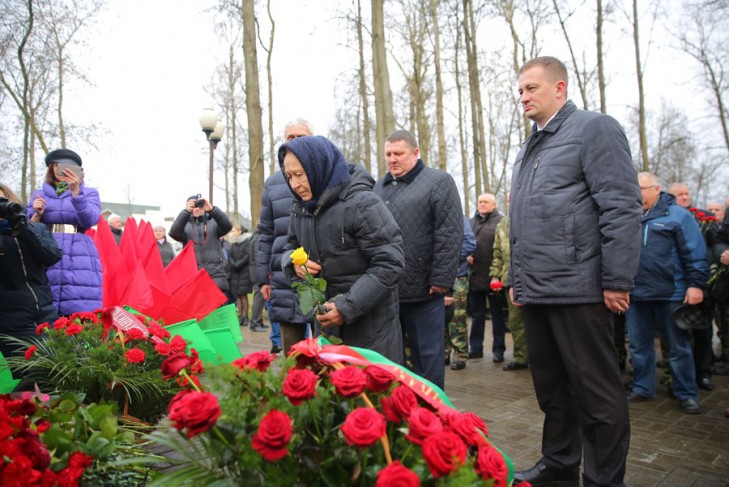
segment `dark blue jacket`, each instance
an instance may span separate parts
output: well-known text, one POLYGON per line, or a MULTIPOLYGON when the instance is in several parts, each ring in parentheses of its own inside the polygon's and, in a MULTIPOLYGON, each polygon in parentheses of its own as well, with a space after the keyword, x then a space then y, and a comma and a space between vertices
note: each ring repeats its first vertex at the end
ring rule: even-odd
POLYGON ((256 260, 256 268, 257 284, 262 285, 269 284, 271 288, 271 310, 269 318, 274 322, 297 323, 306 323, 299 308, 297 294, 291 287, 291 282, 282 269, 281 256, 286 245, 293 198, 282 172, 277 171, 265 181, 263 190, 259 229, 260 235, 256 260))
POLYGON ((675 204, 675 198, 670 194, 662 192, 655 206, 642 218, 641 249, 639 268, 631 298, 636 301, 683 301, 688 287, 705 289, 709 270, 706 258, 706 247, 700 228, 693 215, 686 209, 675 204))

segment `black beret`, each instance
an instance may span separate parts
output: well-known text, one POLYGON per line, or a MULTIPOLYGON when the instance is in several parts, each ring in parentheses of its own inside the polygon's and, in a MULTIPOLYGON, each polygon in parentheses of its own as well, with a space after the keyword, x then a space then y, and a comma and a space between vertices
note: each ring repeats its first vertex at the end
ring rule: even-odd
POLYGON ((54 150, 47 154, 45 161, 46 165, 49 166, 53 163, 57 162, 60 163, 73 163, 79 166, 82 166, 82 160, 80 156, 76 153, 68 149, 58 149, 54 150))

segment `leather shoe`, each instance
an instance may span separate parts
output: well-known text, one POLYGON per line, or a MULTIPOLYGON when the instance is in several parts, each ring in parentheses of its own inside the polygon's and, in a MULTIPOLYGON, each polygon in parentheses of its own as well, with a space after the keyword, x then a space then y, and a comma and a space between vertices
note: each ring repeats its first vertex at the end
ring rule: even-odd
POLYGON ((700 414, 700 406, 697 400, 692 399, 679 400, 679 405, 683 412, 687 414, 700 414))
POLYGON ((634 391, 630 391, 630 392, 626 394, 626 398, 629 403, 645 402, 646 401, 650 400, 650 398, 639 394, 634 391))
POLYGON ((514 477, 514 484, 525 482, 529 482, 534 487, 579 487, 579 468, 575 468, 561 469, 553 467, 548 467, 539 461, 535 466, 530 469, 523 471, 515 472, 514 477))
POLYGON ((715 388, 714 387, 710 377, 705 377, 698 380, 698 387, 704 390, 711 391, 715 388))
POLYGON ((511 371, 528 368, 528 364, 526 363, 521 363, 514 361, 510 361, 510 362, 506 364, 501 368, 505 371, 511 371))
POLYGON ((282 351, 281 347, 277 346, 278 345, 273 345, 270 351, 271 354, 276 354, 281 352, 282 351))
POLYGON ((468 357, 469 359, 478 358, 483 358, 483 352, 469 352, 468 357))
POLYGON ((503 353, 494 353, 492 361, 495 363, 500 363, 504 361, 504 358, 503 353))
POLYGON ((453 370, 461 370, 465 368, 466 366, 466 362, 462 360, 455 360, 455 361, 451 363, 450 368, 453 370))
POLYGON ((255 332, 265 332, 267 331, 265 327, 261 326, 251 326, 250 329, 250 331, 255 332))

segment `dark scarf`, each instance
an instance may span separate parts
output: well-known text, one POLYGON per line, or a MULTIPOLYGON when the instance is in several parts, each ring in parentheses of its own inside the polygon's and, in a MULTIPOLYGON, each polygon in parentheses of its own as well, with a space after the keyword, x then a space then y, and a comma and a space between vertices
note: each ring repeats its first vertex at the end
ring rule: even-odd
POLYGON ((331 141, 321 136, 308 136, 294 139, 283 144, 279 149, 278 156, 280 168, 285 175, 284 162, 285 155, 290 151, 299 159, 306 174, 312 195, 312 199, 305 202, 292 189, 286 177, 285 179, 290 190, 298 202, 310 212, 314 212, 321 197, 326 191, 349 180, 350 176, 346 161, 342 153, 331 141))

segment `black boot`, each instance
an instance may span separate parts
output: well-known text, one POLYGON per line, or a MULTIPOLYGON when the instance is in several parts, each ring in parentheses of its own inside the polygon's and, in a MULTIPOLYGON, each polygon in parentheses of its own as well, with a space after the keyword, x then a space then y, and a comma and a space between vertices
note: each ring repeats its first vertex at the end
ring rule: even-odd
POLYGON ((542 462, 538 462, 535 466, 530 469, 523 471, 515 472, 514 479, 514 484, 522 482, 527 482, 531 483, 532 487, 579 487, 579 468, 561 469, 544 465, 542 462))

